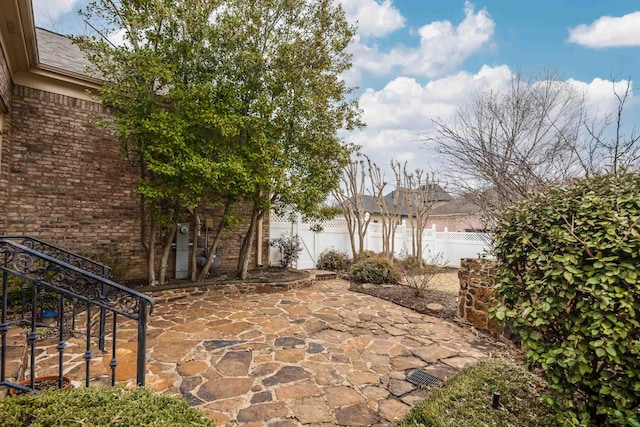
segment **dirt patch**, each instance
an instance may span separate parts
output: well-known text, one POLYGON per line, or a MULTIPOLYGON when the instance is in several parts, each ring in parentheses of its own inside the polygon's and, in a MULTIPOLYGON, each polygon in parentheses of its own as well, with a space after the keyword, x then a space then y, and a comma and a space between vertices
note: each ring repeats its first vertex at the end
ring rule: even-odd
POLYGON ((435 276, 423 296, 416 296, 414 290, 405 284, 395 285, 379 285, 351 283, 350 290, 357 292, 363 293, 387 300, 420 313, 441 316, 439 317, 450 319, 455 317, 457 308, 457 300, 459 292, 459 286, 457 270, 448 270, 435 276), (433 303, 437 303, 443 306, 443 310, 440 314, 431 310, 426 306, 433 303))

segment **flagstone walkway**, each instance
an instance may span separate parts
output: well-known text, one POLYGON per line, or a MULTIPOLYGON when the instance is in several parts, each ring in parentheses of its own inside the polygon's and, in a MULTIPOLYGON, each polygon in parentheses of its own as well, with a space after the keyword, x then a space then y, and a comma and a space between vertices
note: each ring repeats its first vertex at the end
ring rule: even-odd
MULTIPOLYGON (((341 280, 316 281, 309 287, 271 293, 225 294, 214 288, 167 291, 155 294, 156 309, 148 324, 147 385, 157 391, 182 395, 194 406, 205 412, 218 426, 273 427, 306 426, 390 426, 403 417, 411 406, 425 397, 428 390, 419 388, 406 381, 407 375, 419 367, 444 380, 459 369, 480 359, 505 352, 505 345, 439 318, 423 315, 374 297, 349 291, 348 282, 341 280)), ((117 382, 135 384, 135 362, 136 328, 132 321, 118 325, 117 382)), ((67 341, 65 374, 81 378, 84 370, 84 340, 74 338, 67 341)), ((40 375, 57 374, 57 341, 53 340, 37 352, 40 360, 36 366, 51 365, 40 375)), ((96 351, 91 363, 92 378, 99 377, 99 382, 106 381, 111 355, 96 351)))
POLYGON ((342 279, 315 283, 312 287, 271 294, 221 295, 213 290, 178 300, 170 292, 156 297, 157 309, 149 324, 149 364, 168 379, 168 391, 182 394, 194 406, 206 412, 218 425, 274 426, 389 425, 403 417, 412 405, 427 394, 404 379, 416 368, 422 368, 440 378, 445 378, 458 369, 498 350, 495 343, 484 342, 473 333, 454 324, 434 317, 418 314, 395 304, 369 296, 348 291, 348 283, 342 279))

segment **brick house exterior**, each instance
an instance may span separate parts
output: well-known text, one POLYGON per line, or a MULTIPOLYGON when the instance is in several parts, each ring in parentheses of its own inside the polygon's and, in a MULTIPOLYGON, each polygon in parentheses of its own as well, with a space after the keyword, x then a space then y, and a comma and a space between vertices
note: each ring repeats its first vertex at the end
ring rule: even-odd
MULTIPOLYGON (((118 146, 110 132, 92 123, 106 112, 87 92, 96 89, 100 82, 82 74, 84 58, 65 36, 34 28, 31 0, 16 0, 0 4, 0 234, 32 235, 85 255, 96 255, 107 263, 117 258, 129 278, 145 276, 145 256, 140 237, 140 216, 139 197, 136 193, 137 171, 118 152, 118 146)), ((220 263, 222 268, 235 268, 240 245, 249 224, 245 221, 241 226, 225 234, 221 243, 220 263)), ((261 234, 255 238, 250 268, 267 263, 269 235, 268 220, 259 227, 261 234)), ((200 215, 202 225, 209 219, 216 223, 222 213, 215 209, 209 209, 200 215)), ((237 209, 244 214, 249 213, 249 205, 237 209)), ((202 245, 206 230, 200 232, 202 245)))

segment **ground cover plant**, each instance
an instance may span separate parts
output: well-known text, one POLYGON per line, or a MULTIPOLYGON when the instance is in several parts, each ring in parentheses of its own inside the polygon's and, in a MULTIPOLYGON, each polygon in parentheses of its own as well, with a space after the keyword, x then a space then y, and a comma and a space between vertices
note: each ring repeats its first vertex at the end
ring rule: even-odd
POLYGON ((554 189, 514 206, 501 217, 494 232, 495 253, 499 264, 497 271, 497 295, 504 305, 495 311, 496 318, 512 322, 527 350, 526 359, 531 367, 541 368, 558 397, 552 401, 565 425, 623 425, 640 426, 640 259, 640 175, 630 173, 622 176, 599 176, 576 181, 566 187, 554 189))
POLYGON ((552 427, 557 425, 554 408, 540 399, 539 395, 545 391, 545 382, 521 367, 505 360, 495 359, 480 362, 476 365, 464 369, 447 381, 443 388, 433 390, 426 399, 412 408, 399 426, 404 427, 422 426, 427 427, 487 426, 552 427), (500 393, 499 405, 497 409, 492 408, 494 392, 500 393))
POLYGON ((138 387, 129 389, 121 387, 92 387, 90 388, 80 388, 62 392, 46 391, 9 398, 0 399, 0 411, 3 415, 2 425, 6 427, 31 427, 63 425, 68 426, 82 426, 89 425, 98 427, 115 425, 130 426, 188 426, 215 427, 202 413, 191 407, 185 399, 157 394, 148 389, 138 387))

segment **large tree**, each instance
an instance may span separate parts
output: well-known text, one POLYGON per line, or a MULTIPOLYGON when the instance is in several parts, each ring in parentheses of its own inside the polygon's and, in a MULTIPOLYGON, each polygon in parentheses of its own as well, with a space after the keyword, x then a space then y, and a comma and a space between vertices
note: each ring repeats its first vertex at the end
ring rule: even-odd
MULTIPOLYGON (((99 92, 102 103, 114 112, 113 126, 123 152, 140 167, 140 192, 145 219, 142 230, 148 255, 150 282, 155 280, 155 240, 163 229, 166 235, 161 273, 165 270, 172 230, 185 211, 196 213, 202 203, 218 203, 225 207, 219 234, 224 226, 234 223, 233 205, 240 201, 251 205, 251 215, 238 260, 238 273, 245 278, 258 223, 274 204, 291 208, 311 217, 321 216, 320 204, 337 184, 340 168, 348 161, 349 147, 338 138, 337 131, 360 125, 357 102, 347 98, 350 92, 340 75, 352 66, 346 48, 353 38, 353 29, 346 21, 342 9, 329 0, 262 0, 258 1, 228 0, 201 2, 170 0, 96 0, 83 12, 99 35, 76 39, 106 83, 99 92), (123 34, 124 44, 110 45, 108 34, 123 34)), ((210 250, 209 264, 215 251, 210 250)))
POLYGON ((232 109, 244 125, 240 135, 241 155, 248 166, 249 175, 245 187, 246 200, 253 205, 250 223, 242 245, 238 266, 239 276, 245 277, 258 222, 273 206, 290 208, 309 218, 322 216, 321 204, 338 182, 341 169, 348 160, 349 148, 337 135, 338 131, 360 125, 357 102, 347 97, 351 91, 340 76, 351 67, 351 58, 346 49, 354 37, 354 30, 347 22, 341 7, 331 0, 263 0, 251 2, 234 0, 225 3, 215 16, 215 24, 227 30, 221 43, 224 60, 222 75, 227 76, 225 94, 233 99, 232 109))
POLYGON ((219 5, 214 2, 201 2, 158 0, 135 1, 123 0, 117 3, 104 0, 90 3, 82 13, 95 32, 92 36, 76 37, 75 40, 93 65, 93 72, 105 81, 98 94, 100 101, 112 112, 112 118, 101 122, 113 129, 123 154, 139 168, 139 183, 136 191, 140 194, 142 211, 141 236, 147 255, 149 283, 156 284, 156 243, 160 237, 164 237, 159 273, 160 283, 165 281, 167 262, 177 222, 204 200, 225 200, 219 193, 229 194, 229 184, 242 180, 244 164, 240 157, 227 154, 235 150, 232 138, 237 132, 235 123, 218 99, 218 89, 215 81, 203 65, 215 57, 214 47, 209 42, 212 31, 208 18, 219 5), (123 43, 116 45, 108 40, 115 34, 122 35, 123 43))
POLYGON ((575 156, 574 148, 578 137, 583 110, 582 98, 569 83, 560 81, 555 75, 549 74, 541 79, 526 79, 521 75, 515 75, 509 82, 506 90, 480 93, 472 104, 460 108, 452 120, 437 120, 436 125, 438 148, 453 173, 457 173, 467 192, 473 194, 489 215, 514 201, 525 197, 534 190, 550 183, 561 181, 574 172, 575 156))

